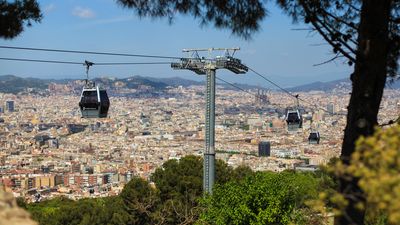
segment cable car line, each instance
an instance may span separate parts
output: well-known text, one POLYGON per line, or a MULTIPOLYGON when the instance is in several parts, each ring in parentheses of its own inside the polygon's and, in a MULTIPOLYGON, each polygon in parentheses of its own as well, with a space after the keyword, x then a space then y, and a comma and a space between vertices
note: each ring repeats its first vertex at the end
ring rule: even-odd
MULTIPOLYGON (((62 64, 81 65, 87 65, 83 62, 66 61, 50 60, 31 59, 19 58, 10 58, 0 57, 0 60, 17 61, 31 62, 46 63, 55 63, 62 64)), ((171 64, 171 62, 106 62, 104 63, 93 63, 93 65, 98 66, 103 66, 122 65, 154 65, 171 64)))
POLYGON ((46 60, 29 59, 13 58, 5 58, 1 57, 0 60, 17 61, 33 62, 46 63, 50 63, 67 64, 80 65, 84 65, 84 63, 80 62, 63 61, 46 60))
POLYGON ((259 73, 253 69, 249 67, 247 68, 254 73, 259 76, 273 85, 277 87, 281 90, 288 94, 288 95, 292 97, 297 98, 296 95, 293 94, 284 88, 280 86, 271 80, 259 73))
MULTIPOLYGON (((58 52, 67 53, 85 54, 106 55, 117 56, 140 57, 153 58, 176 59, 182 59, 182 57, 163 56, 153 55, 129 54, 122 53, 100 52, 85 51, 65 50, 58 49, 38 48, 19 47, 13 46, 1 46, 0 44, 0 48, 7 49, 25 50, 36 51, 58 52)), ((246 67, 251 71, 273 85, 281 90, 290 96, 317 108, 329 113, 326 109, 317 106, 312 103, 305 100, 287 90, 260 73, 250 67, 246 67)), ((85 63, 68 61, 45 60, 33 59, 10 58, 0 57, 0 60, 19 61, 31 62, 48 63, 70 64, 77 65, 86 65, 85 63)), ((171 62, 109 62, 111 63, 105 62, 107 63, 93 63, 93 65, 105 66, 120 65, 144 65, 171 64, 171 62)), ((222 79, 220 80, 232 86, 229 82, 223 81, 222 79)), ((251 93, 244 90, 240 88, 244 92, 251 93)), ((233 87, 239 88, 235 86, 233 87)))
POLYGON ((216 79, 225 83, 240 90, 256 97, 258 97, 258 96, 238 86, 222 79, 217 77, 216 78, 216 79))
POLYGON ((104 52, 86 51, 70 50, 60 49, 40 48, 23 47, 11 46, 6 46, 0 45, 0 48, 5 49, 23 50, 32 51, 37 51, 54 52, 65 53, 82 54, 103 55, 113 56, 134 57, 150 58, 171 59, 182 59, 182 57, 168 56, 155 55, 137 54, 120 53, 108 52, 104 52))
MULTIPOLYGON (((320 142, 320 135, 319 131, 311 129, 311 126, 310 128, 310 132, 308 138, 308 143, 311 144, 319 144, 320 142)), ((256 97, 260 97, 256 95, 236 85, 224 80, 220 78, 216 77, 216 79, 225 83, 240 90, 256 97)), ((312 124, 312 121, 311 122, 312 124)))
POLYGON ((129 62, 123 63, 125 62, 120 63, 116 62, 118 63, 94 63, 94 65, 101 66, 118 65, 159 65, 166 64, 170 65, 172 63, 170 62, 129 62))
POLYGON ((324 111, 328 113, 330 113, 329 111, 321 107, 319 107, 316 105, 299 97, 299 95, 295 95, 293 94, 289 91, 279 85, 253 69, 249 67, 247 68, 254 73, 278 88, 290 96, 308 104, 316 108, 324 111))
MULTIPOLYGON (((242 88, 234 84, 222 79, 223 78, 220 78, 216 77, 216 79, 221 81, 233 87, 237 88, 237 89, 242 91, 255 97, 261 99, 261 97, 257 95, 242 88)), ((279 104, 274 103, 270 103, 268 104, 280 107, 279 104)))

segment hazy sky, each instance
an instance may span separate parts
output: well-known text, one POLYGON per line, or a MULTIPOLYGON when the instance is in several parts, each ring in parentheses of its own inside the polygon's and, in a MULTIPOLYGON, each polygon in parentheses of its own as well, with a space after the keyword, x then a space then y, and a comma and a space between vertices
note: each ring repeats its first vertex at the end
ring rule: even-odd
MULTIPOLYGON (((247 65, 285 87, 293 86, 316 81, 328 81, 347 77, 353 69, 340 61, 316 67, 312 64, 321 63, 333 56, 328 45, 312 46, 324 43, 317 34, 311 35, 306 31, 295 31, 296 28, 306 28, 303 24, 293 25, 290 18, 285 15, 273 4, 269 4, 270 14, 262 23, 260 32, 254 34, 252 40, 247 41, 239 37, 231 35, 230 30, 219 30, 210 25, 203 27, 199 27, 199 21, 189 16, 178 16, 173 24, 169 25, 167 19, 160 19, 138 18, 130 9, 123 9, 113 0, 39 0, 44 17, 40 24, 34 24, 18 37, 12 40, 0 40, 0 45, 27 47, 109 52, 177 56, 187 56, 182 53, 182 48, 237 47, 242 48, 235 56, 239 58, 247 65)), ((4 61, 0 60, 0 75, 9 74, 42 78, 83 78, 85 71, 83 66, 55 64, 4 61)), ((91 76, 102 76, 125 77, 136 75, 159 77, 167 77, 178 76, 191 79, 204 79, 188 71, 176 71, 171 69, 169 65, 138 65, 134 66, 94 66, 90 72, 91 76)), ((71 61, 83 62, 85 60, 96 62, 146 62, 163 61, 156 59, 117 57, 73 54, 27 51, 0 49, 0 57, 71 61)), ((261 85, 269 87, 271 86, 251 72, 244 75, 235 75, 229 72, 221 70, 216 74, 227 81, 261 85)))

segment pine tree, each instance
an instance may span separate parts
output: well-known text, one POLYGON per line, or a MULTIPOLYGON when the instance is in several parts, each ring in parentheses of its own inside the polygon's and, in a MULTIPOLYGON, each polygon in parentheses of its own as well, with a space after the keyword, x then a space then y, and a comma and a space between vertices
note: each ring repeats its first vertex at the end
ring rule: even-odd
POLYGON ((31 26, 33 22, 40 22, 42 17, 42 16, 38 2, 35 0, 27 0, 10 2, 5 0, 0 0, 0 38, 9 39, 15 38, 17 36, 24 30, 24 25, 31 26))

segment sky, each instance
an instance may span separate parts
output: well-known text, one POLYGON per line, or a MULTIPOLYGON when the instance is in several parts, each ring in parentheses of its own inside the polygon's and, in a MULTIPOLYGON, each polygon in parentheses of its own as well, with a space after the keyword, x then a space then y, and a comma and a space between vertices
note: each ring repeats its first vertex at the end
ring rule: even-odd
MULTIPOLYGON (((330 81, 349 77, 352 70, 346 63, 340 61, 318 66, 312 66, 334 57, 331 48, 316 34, 311 34, 307 31, 297 30, 308 26, 301 24, 294 25, 290 18, 272 3, 268 4, 269 14, 262 22, 260 31, 254 33, 250 41, 231 34, 230 30, 214 28, 212 25, 200 26, 200 21, 190 16, 177 15, 173 23, 169 24, 167 19, 160 19, 140 18, 134 14, 133 10, 125 9, 112 0, 38 0, 43 13, 43 18, 41 22, 25 29, 18 37, 11 40, 0 39, 0 46, 11 46, 89 51, 186 57, 181 49, 188 48, 220 48, 241 47, 240 51, 235 54, 243 63, 284 87, 290 87, 318 81, 330 81)), ((82 79, 85 75, 85 67, 78 65, 72 65, 6 61, 0 60, 0 75, 10 74, 25 77, 62 79, 67 78, 82 79)), ((155 77, 180 77, 189 79, 200 80, 205 78, 185 70, 172 70, 169 65, 125 65, 123 66, 95 66, 90 69, 90 77, 115 77, 122 78, 137 75, 155 77)), ((118 57, 42 52, 0 49, 0 57, 84 62, 86 60, 99 63, 106 62, 157 62, 166 60, 142 58, 118 57)), ((225 70, 217 70, 217 76, 227 81, 257 85, 268 88, 272 86, 251 72, 243 75, 237 75, 225 70)), ((220 56, 223 52, 214 52, 213 56, 220 56)))

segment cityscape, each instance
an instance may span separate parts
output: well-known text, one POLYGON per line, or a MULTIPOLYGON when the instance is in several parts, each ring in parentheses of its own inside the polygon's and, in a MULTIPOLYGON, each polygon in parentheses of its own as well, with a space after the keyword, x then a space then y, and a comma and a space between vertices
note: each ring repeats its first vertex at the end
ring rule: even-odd
MULTIPOLYGON (((45 94, 0 94, 0 100, 2 104, 0 118, 1 137, 0 142, 0 182, 17 197, 22 197, 29 202, 35 202, 60 196, 76 199, 118 195, 126 184, 135 176, 148 180, 150 175, 167 160, 180 158, 189 155, 203 156, 205 128, 205 112, 204 85, 168 87, 164 94, 159 94, 155 97, 147 96, 152 87, 143 87, 135 92, 142 92, 141 97, 110 96, 111 105, 107 118, 82 118, 78 105, 80 93, 71 94, 71 84, 50 84, 45 94)), ((349 100, 349 90, 343 85, 328 92, 320 91, 299 92, 298 94, 308 102, 300 105, 303 121, 303 127, 294 131, 288 131, 285 119, 287 109, 297 105, 294 98, 284 93, 272 90, 251 90, 247 93, 217 85, 216 104, 216 159, 224 160, 231 167, 248 166, 255 171, 272 171, 295 170, 314 171, 321 165, 327 164, 331 158, 339 157, 345 124, 346 107, 349 100), (320 133, 319 144, 310 143, 308 138, 313 131, 320 133)), ((386 89, 379 116, 381 123, 391 118, 395 118, 400 108, 400 91, 395 89, 386 89)), ((125 88, 119 88, 120 93, 130 92, 125 88)), ((81 83, 74 83, 78 88, 81 83)))
POLYGON ((390 0, 282 1, 238 0, 95 0, 91 1, 17 0, 0 0, 0 225, 113 225, 174 224, 333 225, 400 225, 400 63, 400 1, 390 0))

